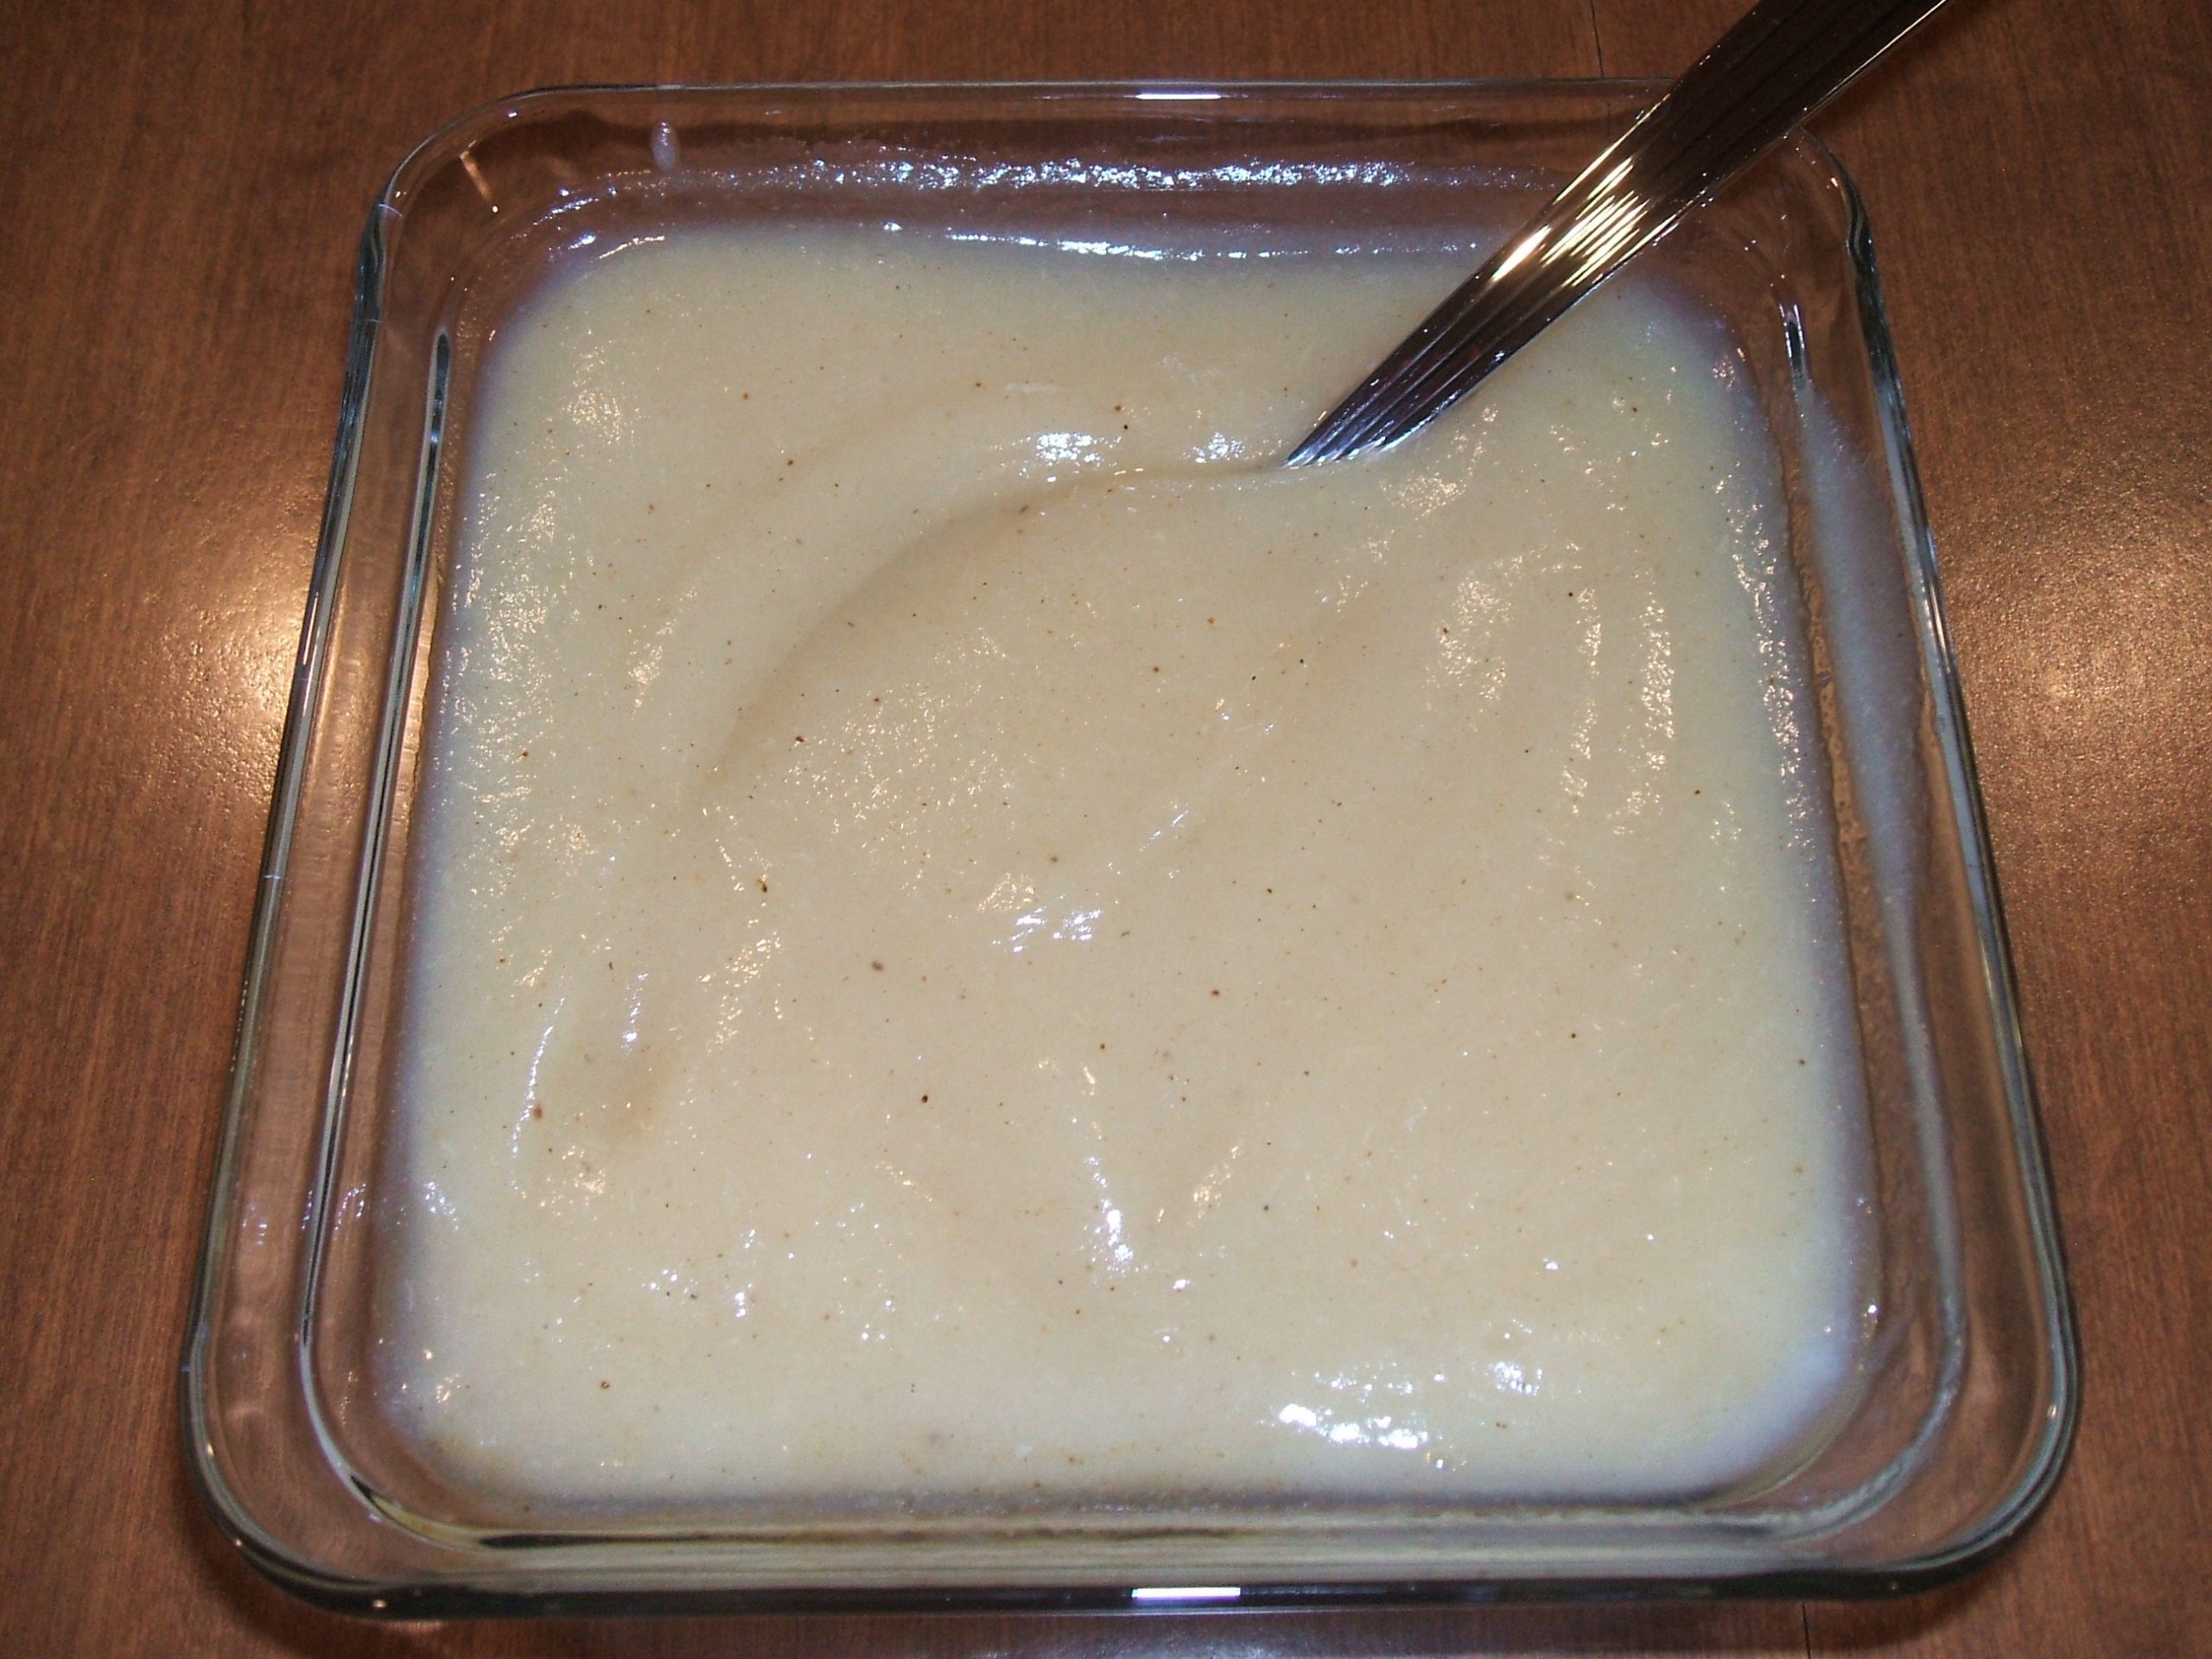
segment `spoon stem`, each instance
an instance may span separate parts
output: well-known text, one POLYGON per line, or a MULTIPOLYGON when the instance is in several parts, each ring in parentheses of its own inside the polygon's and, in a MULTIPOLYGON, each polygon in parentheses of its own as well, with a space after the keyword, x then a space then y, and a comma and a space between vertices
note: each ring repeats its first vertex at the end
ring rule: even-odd
POLYGON ((1435 418, 1593 289, 1785 137, 1941 4, 1943 0, 1761 0, 1645 112, 1419 325, 1287 457, 1289 466, 1340 458, 1398 442, 1435 418))

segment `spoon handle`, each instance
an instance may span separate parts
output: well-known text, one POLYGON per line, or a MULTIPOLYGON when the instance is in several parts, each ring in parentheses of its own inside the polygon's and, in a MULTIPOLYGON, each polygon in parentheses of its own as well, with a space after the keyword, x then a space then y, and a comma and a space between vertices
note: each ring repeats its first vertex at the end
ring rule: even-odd
POLYGON ((1621 136, 1440 306, 1290 454, 1287 465, 1337 459, 1398 441, 1434 418, 1599 283, 1776 144, 1941 4, 1942 0, 1761 0, 1621 136))

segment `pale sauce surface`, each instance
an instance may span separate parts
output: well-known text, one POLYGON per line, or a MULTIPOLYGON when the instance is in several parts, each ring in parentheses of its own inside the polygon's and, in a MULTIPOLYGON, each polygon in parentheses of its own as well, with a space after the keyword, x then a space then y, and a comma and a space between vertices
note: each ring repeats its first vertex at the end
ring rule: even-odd
POLYGON ((533 1502, 964 1501, 1689 1491, 1736 1478, 1793 1445, 1845 1382, 1856 1344, 1858 1083, 1774 453, 1724 335, 1623 287, 1599 295, 1423 441, 1378 461, 1286 473, 1267 466, 1453 279, 1464 261, 1395 257, 1166 263, 878 233, 687 232, 582 258, 501 332, 479 391, 461 556, 441 622, 419 837, 381 1398, 404 1434, 456 1478, 533 1502))

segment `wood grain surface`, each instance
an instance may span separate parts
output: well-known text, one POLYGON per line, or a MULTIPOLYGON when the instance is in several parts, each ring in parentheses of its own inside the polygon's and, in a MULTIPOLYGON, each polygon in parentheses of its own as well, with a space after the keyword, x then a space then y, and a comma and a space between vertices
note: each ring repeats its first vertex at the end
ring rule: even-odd
POLYGON ((1871 203, 1967 686, 2083 1327, 2088 1401, 2073 1464, 2050 1511, 2017 1550, 1957 1589, 1895 1605, 1569 1608, 1280 1617, 856 1618, 369 1626, 309 1611, 257 1580, 195 1509, 179 1454, 174 1388, 283 709, 336 413, 355 237, 372 193, 416 137, 496 93, 555 82, 755 79, 1537 75, 1674 72, 1731 17, 1738 0, 1117 0, 1071 8, 1019 0, 389 1, 378 6, 201 0, 54 6, 7 0, 0 35, 0 1652, 31 1655, 1376 1654, 1694 1652, 2029 1656, 2212 1652, 2212 1435, 2199 1399, 2212 1359, 2208 1078, 2212 1078, 2212 9, 2199 0, 1961 0, 1820 123, 1871 203))

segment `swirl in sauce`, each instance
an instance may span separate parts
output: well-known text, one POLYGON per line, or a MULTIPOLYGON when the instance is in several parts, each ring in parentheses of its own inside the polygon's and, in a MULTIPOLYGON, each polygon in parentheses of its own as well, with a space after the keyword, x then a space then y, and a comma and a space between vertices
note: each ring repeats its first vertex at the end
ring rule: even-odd
POLYGON ((1287 474, 1267 464, 1459 271, 1421 256, 1158 264, 878 233, 687 232, 575 264, 509 322, 486 369, 425 753, 397 1157, 404 1175, 378 1379, 385 1408, 427 1457, 472 1484, 541 1503, 929 1502, 1694 1491, 1738 1478, 1797 1443, 1852 1364, 1857 1077, 1774 451, 1724 334, 1627 284, 1607 289, 1403 454, 1287 474))

